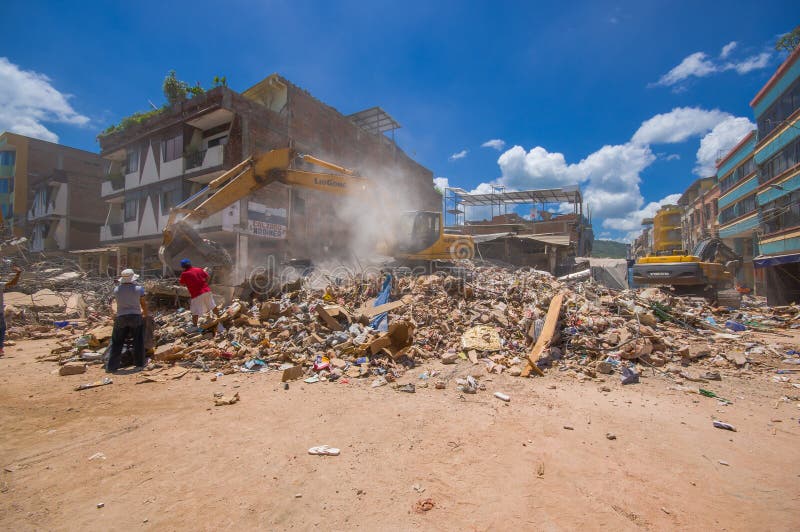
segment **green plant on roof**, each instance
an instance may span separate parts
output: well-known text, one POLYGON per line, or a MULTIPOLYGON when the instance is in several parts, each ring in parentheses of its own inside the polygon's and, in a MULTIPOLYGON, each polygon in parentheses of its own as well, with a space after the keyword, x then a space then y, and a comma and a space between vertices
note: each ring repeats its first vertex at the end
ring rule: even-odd
MULTIPOLYGON (((98 136, 98 138, 125 130, 132 126, 138 125, 149 119, 162 113, 170 107, 178 103, 184 102, 188 99, 204 94, 206 91, 199 82, 192 86, 186 82, 177 78, 175 70, 170 70, 162 84, 162 89, 166 102, 162 107, 146 111, 136 112, 129 116, 125 117, 117 124, 113 124, 101 132, 98 136)), ((213 87, 227 86, 227 81, 226 77, 214 76, 213 81, 213 87)))

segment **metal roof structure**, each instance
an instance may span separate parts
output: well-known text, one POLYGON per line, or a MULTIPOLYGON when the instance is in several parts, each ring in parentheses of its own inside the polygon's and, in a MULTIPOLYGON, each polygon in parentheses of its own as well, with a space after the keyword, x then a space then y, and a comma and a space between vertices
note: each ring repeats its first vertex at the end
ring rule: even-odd
POLYGON ((488 206, 502 204, 508 204, 567 203, 580 204, 583 200, 578 186, 553 189, 531 190, 482 194, 471 194, 460 188, 451 188, 450 190, 458 195, 459 204, 466 206, 488 206))
POLYGON ((395 120, 385 111, 378 106, 363 110, 347 116, 348 118, 361 128, 371 133, 380 134, 389 131, 393 131, 401 127, 399 123, 395 120))

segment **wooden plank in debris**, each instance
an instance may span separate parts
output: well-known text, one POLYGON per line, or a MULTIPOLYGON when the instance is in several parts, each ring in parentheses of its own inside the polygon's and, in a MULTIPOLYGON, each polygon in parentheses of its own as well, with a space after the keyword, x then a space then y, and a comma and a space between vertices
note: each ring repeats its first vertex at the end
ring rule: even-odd
POLYGON ((342 331, 343 327, 341 325, 327 310, 320 305, 317 305, 316 309, 317 313, 322 319, 325 323, 328 328, 334 331, 342 331))
POLYGON ((394 310, 401 307, 405 306, 406 302, 399 300, 376 306, 368 307, 363 307, 359 310, 359 314, 367 318, 372 318, 380 314, 394 310))
POLYGON ((550 303, 542 331, 528 356, 528 362, 522 372, 522 376, 528 376, 532 370, 539 375, 544 376, 543 372, 539 369, 536 363, 543 353, 548 347, 556 331, 558 321, 561 307, 563 303, 564 293, 560 293, 553 297, 550 303))

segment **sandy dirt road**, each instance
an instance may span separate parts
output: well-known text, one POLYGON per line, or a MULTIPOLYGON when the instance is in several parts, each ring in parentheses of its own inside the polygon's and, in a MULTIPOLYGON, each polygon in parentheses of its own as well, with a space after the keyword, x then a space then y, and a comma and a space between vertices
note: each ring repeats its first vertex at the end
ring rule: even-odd
MULTIPOLYGON (((659 375, 645 374, 641 384, 622 387, 617 377, 581 382, 563 373, 532 379, 484 375, 487 390, 463 396, 451 381, 447 389, 419 388, 414 395, 384 387, 371 389, 368 382, 293 384, 284 391, 278 373, 226 376, 213 383, 209 374, 190 374, 169 383, 135 384, 138 375, 116 375, 112 385, 80 392, 73 391, 74 385, 104 376, 96 365, 85 375, 58 377, 53 363, 36 363, 35 356, 49 352, 52 341, 22 341, 0 361, 0 529, 11 530, 573 530, 800 530, 800 410, 796 401, 780 401, 781 396, 800 394, 790 383, 775 383, 767 372, 733 377, 734 370, 723 370, 723 380, 706 385, 735 403, 726 407, 713 399, 669 389, 673 382, 659 375), (308 448, 322 443, 342 448, 339 457, 309 456, 308 448), (240 393, 240 403, 214 408, 213 392, 240 393), (714 417, 734 425, 737 433, 713 428, 714 417), (433 500, 434 508, 418 514, 414 506, 423 499, 433 500), (508 404, 491 396, 498 389, 512 396, 508 404)), ((413 381, 426 367, 465 374, 473 368, 467 363, 444 367, 437 363, 410 371, 404 381, 413 381)))

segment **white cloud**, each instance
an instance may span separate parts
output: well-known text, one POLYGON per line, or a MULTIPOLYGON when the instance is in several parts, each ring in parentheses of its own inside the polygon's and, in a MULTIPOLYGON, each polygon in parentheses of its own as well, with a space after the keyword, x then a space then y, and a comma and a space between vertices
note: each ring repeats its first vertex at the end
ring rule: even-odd
MULTIPOLYGON (((739 61, 730 61, 723 63, 717 63, 704 52, 695 52, 685 57, 680 63, 665 74, 657 82, 647 85, 651 87, 660 86, 673 87, 674 92, 683 92, 687 88, 679 84, 693 77, 701 78, 717 73, 733 70, 742 75, 758 69, 767 68, 772 58, 772 51, 766 51, 739 61)), ((719 58, 727 60, 738 45, 737 41, 732 41, 722 47, 719 58)))
POLYGON ((693 172, 702 178, 712 175, 716 172, 716 161, 725 155, 746 135, 756 127, 749 119, 742 117, 735 117, 731 117, 715 126, 711 131, 702 138, 697 153, 697 162, 693 172))
MULTIPOLYGON (((639 233, 642 218, 652 216, 660 205, 676 202, 680 194, 672 194, 660 200, 646 204, 640 190, 641 174, 658 158, 669 160, 681 159, 679 154, 655 156, 650 145, 686 142, 691 138, 702 138, 697 155, 697 170, 699 175, 713 174, 713 165, 721 150, 725 152, 738 142, 753 126, 748 119, 734 116, 723 111, 684 107, 656 115, 643 122, 628 143, 604 146, 575 163, 569 163, 563 153, 550 151, 539 145, 527 151, 517 144, 502 153, 497 160, 502 174, 493 184, 505 186, 510 190, 555 188, 573 185, 581 185, 585 205, 591 212, 597 226, 624 235, 629 240, 639 233)), ((482 183, 472 192, 489 192, 492 184, 482 183)))
POLYGON ((676 204, 681 195, 680 193, 675 193, 667 196, 658 201, 650 202, 642 207, 632 211, 621 217, 604 219, 602 223, 602 228, 637 234, 641 231, 641 223, 644 218, 652 218, 661 206, 671 204, 676 204))
POLYGON ((452 154, 449 158, 449 160, 452 161, 464 158, 468 155, 468 150, 464 149, 454 154, 452 154))
POLYGON ((503 139, 492 139, 483 143, 480 147, 491 148, 495 149, 501 151, 505 147, 506 143, 503 139))
POLYGON ((670 86, 685 80, 691 77, 704 77, 717 71, 717 68, 704 52, 696 52, 686 57, 676 66, 664 75, 653 85, 658 86, 670 86))
POLYGON ((716 110, 704 110, 699 108, 681 107, 666 113, 658 114, 643 122, 632 138, 633 142, 643 144, 675 143, 684 141, 691 137, 701 135, 709 131, 722 121, 732 118, 731 114, 716 110))
POLYGON ((740 75, 748 73, 754 70, 765 68, 768 66, 771 58, 771 53, 765 52, 749 57, 740 62, 728 63, 722 67, 724 71, 734 69, 740 75))
POLYGON ((665 161, 680 160, 681 156, 678 154, 670 154, 665 157, 665 161))
POLYGON ((0 131, 4 130, 53 142, 58 142, 58 136, 46 127, 43 123, 62 123, 79 126, 88 124, 89 118, 75 111, 68 101, 69 96, 60 92, 51 85, 50 80, 46 75, 32 71, 22 70, 4 57, 0 57, 0 131))
POLYGON ((720 58, 723 59, 727 58, 733 50, 737 47, 738 43, 736 41, 732 41, 722 47, 720 54, 720 58))

